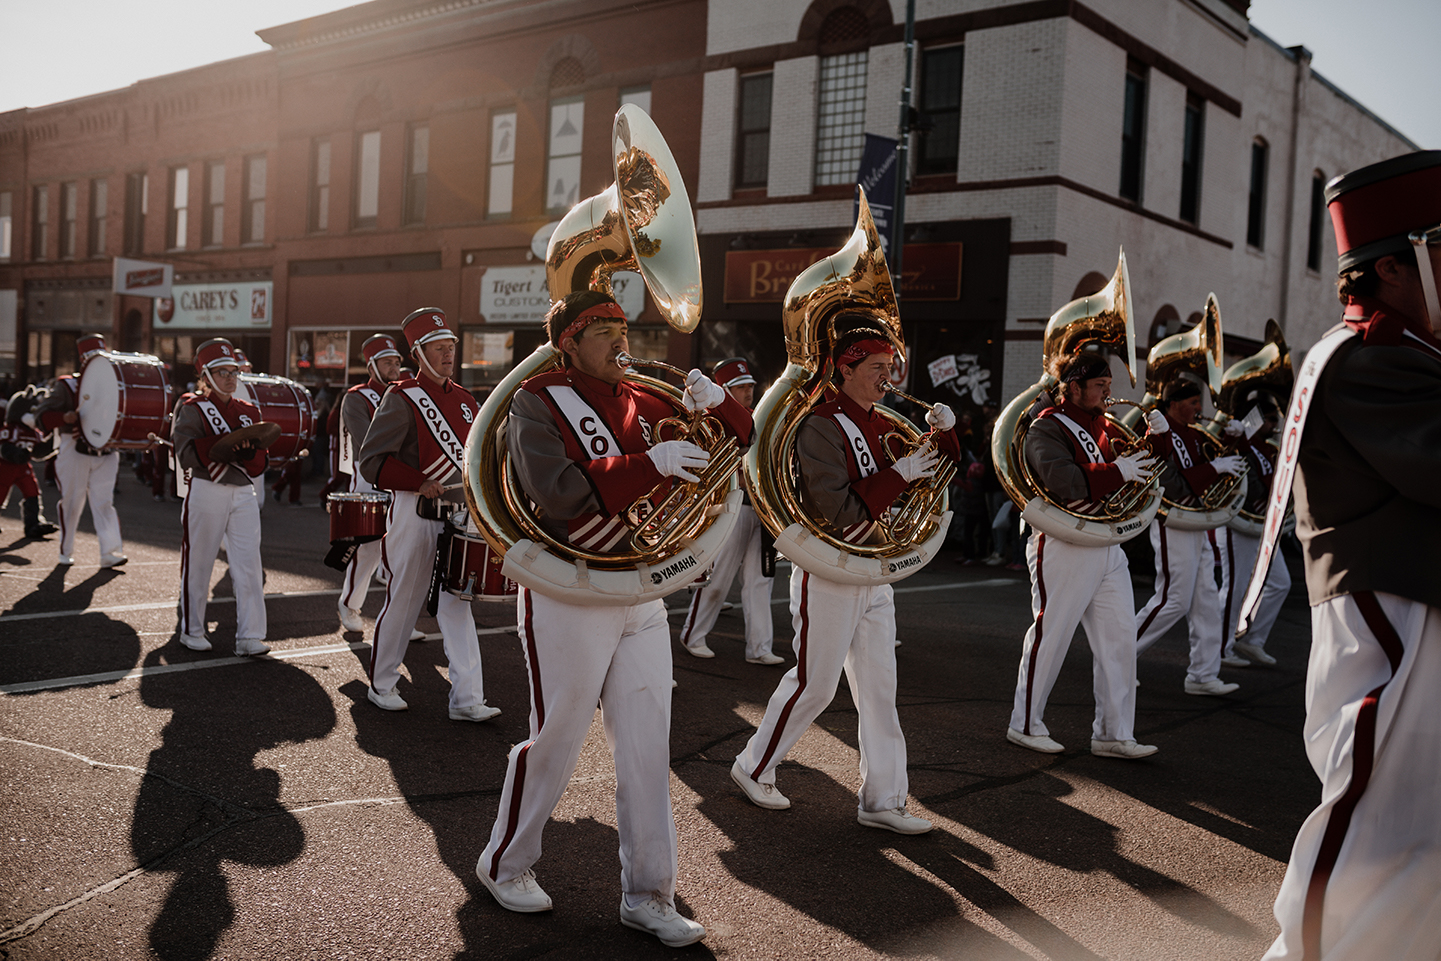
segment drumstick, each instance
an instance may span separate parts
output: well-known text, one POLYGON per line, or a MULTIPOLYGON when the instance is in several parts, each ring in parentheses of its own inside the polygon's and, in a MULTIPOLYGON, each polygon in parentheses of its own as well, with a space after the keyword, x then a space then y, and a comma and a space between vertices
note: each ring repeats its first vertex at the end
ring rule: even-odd
POLYGON ((149 432, 146 437, 150 442, 173 447, 173 442, 168 439, 160 437, 153 432, 149 432))

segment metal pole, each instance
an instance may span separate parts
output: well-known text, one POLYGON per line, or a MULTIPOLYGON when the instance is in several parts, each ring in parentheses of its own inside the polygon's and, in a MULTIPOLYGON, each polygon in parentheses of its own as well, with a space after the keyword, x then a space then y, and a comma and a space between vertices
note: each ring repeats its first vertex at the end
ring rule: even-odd
POLYGON ((907 0, 905 34, 905 66, 900 101, 900 111, 895 195, 892 215, 893 219, 892 248, 888 256, 893 276, 893 287, 898 301, 901 296, 905 218, 905 202, 908 173, 909 140, 911 125, 911 104, 914 44, 915 0, 907 0))

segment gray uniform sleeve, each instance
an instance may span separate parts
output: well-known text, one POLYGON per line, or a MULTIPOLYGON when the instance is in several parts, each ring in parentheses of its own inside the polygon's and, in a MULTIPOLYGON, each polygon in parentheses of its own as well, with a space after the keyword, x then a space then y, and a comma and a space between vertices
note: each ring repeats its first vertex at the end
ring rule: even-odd
POLYGON ((1027 431, 1023 445, 1027 465, 1036 479, 1053 500, 1063 504, 1072 501, 1090 499, 1090 490, 1085 473, 1075 461, 1074 448, 1063 426, 1050 418, 1035 421, 1027 431))
POLYGON ((863 500, 853 492, 847 466, 845 442, 838 427, 826 417, 810 416, 802 425, 797 434, 796 446, 802 491, 806 504, 835 528, 843 529, 871 519, 863 500))
MULTIPOLYGON (((195 449, 195 440, 210 435, 201 412, 194 404, 179 403, 175 409, 171 436, 179 468, 193 471, 197 477, 209 480, 210 476, 195 449)), ((242 469, 232 464, 228 466, 217 482, 229 486, 241 486, 251 483, 249 475, 242 469)))
POLYGON ((403 463, 413 468, 419 469, 419 445, 410 404, 400 393, 392 391, 384 395, 375 415, 364 432, 355 436, 362 437, 356 458, 360 475, 373 485, 378 483, 378 476, 386 456, 395 456, 403 463))
POLYGON ((548 518, 565 521, 603 509, 586 472, 567 455, 560 428, 550 410, 543 401, 526 390, 515 391, 505 429, 507 443, 520 485, 548 518))
POLYGON ((357 392, 346 392, 341 402, 341 419, 344 430, 349 433, 357 451, 367 434, 372 416, 368 408, 368 402, 357 392))

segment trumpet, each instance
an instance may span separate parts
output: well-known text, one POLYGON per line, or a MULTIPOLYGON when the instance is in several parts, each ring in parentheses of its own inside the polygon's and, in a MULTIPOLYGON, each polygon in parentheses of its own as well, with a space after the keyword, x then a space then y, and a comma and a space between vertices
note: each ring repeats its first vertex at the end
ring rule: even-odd
MULTIPOLYGON (((677 479, 663 499, 648 510, 642 506, 649 503, 649 495, 633 504, 626 515, 634 543, 645 550, 663 552, 679 543, 713 507, 714 493, 739 468, 742 458, 737 439, 727 434, 718 419, 698 408, 683 419, 680 415, 665 418, 656 425, 655 436, 660 439, 668 428, 673 434, 666 439, 687 440, 707 449, 710 455, 708 463, 698 472, 699 482, 688 482, 677 479)), ((641 366, 657 368, 687 378, 688 372, 666 362, 640 359, 623 351, 615 357, 615 364, 625 370, 641 366)))

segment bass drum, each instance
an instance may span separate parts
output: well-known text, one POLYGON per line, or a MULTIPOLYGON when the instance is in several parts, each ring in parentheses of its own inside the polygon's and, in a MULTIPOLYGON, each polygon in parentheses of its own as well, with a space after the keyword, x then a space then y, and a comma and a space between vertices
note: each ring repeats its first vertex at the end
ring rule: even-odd
POLYGON ((275 375, 246 373, 240 375, 236 396, 253 403, 260 408, 261 420, 280 424, 282 434, 268 450, 269 468, 276 469, 284 466, 289 460, 303 456, 308 452, 315 436, 316 420, 315 407, 307 389, 295 381, 275 375))
POLYGON ((81 430, 86 442, 96 450, 112 449, 141 450, 151 446, 150 435, 161 433, 174 405, 174 394, 162 362, 155 356, 106 350, 100 352, 89 360, 80 379, 77 409, 81 430))

